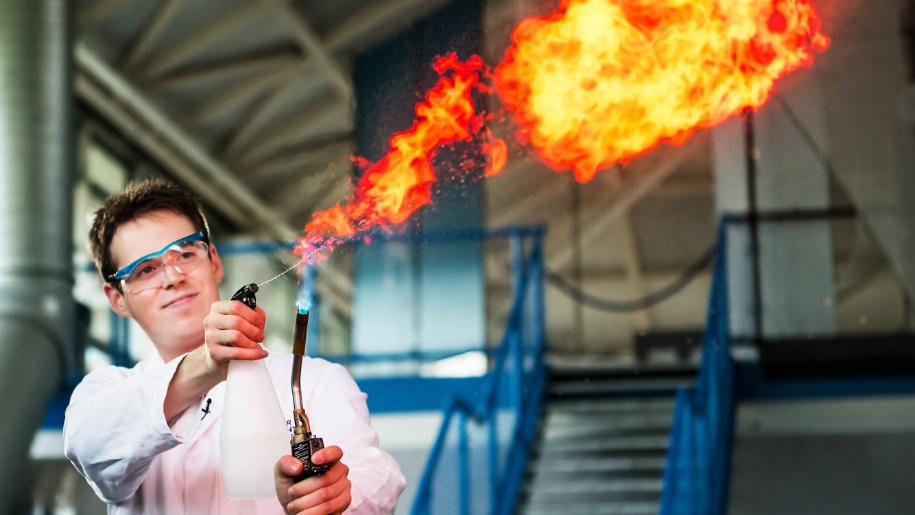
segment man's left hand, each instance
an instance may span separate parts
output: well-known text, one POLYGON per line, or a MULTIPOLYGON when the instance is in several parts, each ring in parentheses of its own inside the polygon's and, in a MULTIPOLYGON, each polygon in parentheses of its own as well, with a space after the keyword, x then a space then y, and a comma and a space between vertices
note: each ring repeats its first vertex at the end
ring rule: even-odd
POLYGON ((302 470, 302 463, 291 456, 283 456, 277 463, 275 469, 275 479, 277 496, 287 515, 334 515, 342 513, 351 503, 351 483, 348 477, 348 467, 340 461, 343 455, 342 449, 337 446, 330 446, 316 453, 312 458, 315 465, 328 464, 331 468, 322 476, 315 476, 294 484, 294 479, 302 470))

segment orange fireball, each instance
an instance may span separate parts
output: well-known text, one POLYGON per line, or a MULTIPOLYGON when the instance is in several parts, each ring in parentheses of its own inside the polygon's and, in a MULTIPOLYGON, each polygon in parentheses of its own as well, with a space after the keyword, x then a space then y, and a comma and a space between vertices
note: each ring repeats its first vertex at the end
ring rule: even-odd
POLYGON ((357 160, 365 169, 351 198, 327 210, 316 213, 305 228, 306 234, 297 244, 296 253, 311 261, 319 257, 316 253, 323 249, 331 250, 342 242, 375 227, 402 223, 418 209, 431 201, 431 184, 437 181, 431 161, 439 147, 458 141, 471 139, 482 123, 475 110, 472 97, 474 89, 478 87, 483 66, 482 60, 476 55, 462 62, 452 53, 436 59, 433 67, 441 76, 436 84, 415 107, 416 119, 410 129, 391 137, 389 151, 375 164, 357 160))
POLYGON ((508 150, 506 142, 502 139, 496 138, 489 142, 484 144, 482 149, 487 158, 487 164, 484 171, 486 176, 498 175, 504 167, 508 158, 508 150))
POLYGON ((812 62, 813 52, 825 50, 830 40, 820 32, 820 21, 808 0, 563 0, 560 10, 548 17, 525 19, 512 33, 513 44, 495 71, 497 93, 522 125, 522 133, 536 149, 541 159, 556 170, 572 170, 577 180, 587 182, 599 170, 647 152, 663 141, 682 144, 696 129, 713 126, 747 108, 758 108, 766 102, 778 77, 812 62))

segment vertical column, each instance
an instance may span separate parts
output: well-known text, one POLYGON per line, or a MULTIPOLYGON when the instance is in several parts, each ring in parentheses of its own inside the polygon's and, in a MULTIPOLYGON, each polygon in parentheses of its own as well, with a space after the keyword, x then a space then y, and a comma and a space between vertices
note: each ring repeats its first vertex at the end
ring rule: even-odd
MULTIPOLYGON (((448 350, 482 346, 485 341, 485 298, 482 242, 456 242, 421 245, 388 245, 362 247, 357 258, 353 343, 354 352, 382 353, 403 351, 448 350)), ((389 137, 413 123, 415 105, 439 77, 430 67, 436 56, 454 50, 463 59, 480 50, 480 6, 478 0, 460 0, 432 15, 406 34, 389 41, 362 55, 357 63, 356 82, 357 105, 357 151, 371 160, 379 158, 386 151, 389 137)), ((457 164, 478 151, 474 143, 460 143, 451 148, 439 149, 435 160, 437 180, 433 187, 432 205, 419 212, 402 230, 429 231, 480 227, 482 223, 481 167, 459 170, 457 164)))
MULTIPOLYGON (((353 299, 352 334, 352 351, 357 354, 403 352, 414 349, 417 336, 414 330, 416 319, 414 311, 415 287, 414 247, 406 244, 386 244, 358 247, 355 258, 355 286, 353 299)), ((409 128, 413 120, 413 107, 418 100, 419 86, 418 58, 415 53, 416 28, 378 45, 357 58, 354 73, 356 104, 355 140, 357 154, 371 161, 378 161, 387 150, 390 137, 395 133, 409 128)), ((416 220, 410 219, 399 230, 404 231, 415 230, 416 220)))
MULTIPOLYGON (((835 327, 832 246, 829 221, 760 223, 758 227, 760 290, 763 335, 755 335, 754 266, 750 229, 747 225, 732 225, 728 232, 728 276, 732 334, 737 337, 777 337, 830 334, 835 327)), ((829 181, 828 172, 791 117, 801 124, 821 150, 826 147, 826 118, 821 85, 812 70, 803 70, 785 78, 778 84, 778 98, 772 98, 754 117, 755 147, 757 207, 762 212, 793 210, 826 209, 829 205, 829 181)), ((733 119, 714 130, 714 156, 718 213, 748 213, 745 130, 740 120, 733 119)))
POLYGON ((69 22, 67 0, 16 0, 5 2, 0 24, 0 333, 0 408, 0 513, 8 512, 18 492, 28 456, 29 443, 42 418, 47 403, 65 371, 78 361, 72 354, 72 246, 72 111, 69 22))
MULTIPOLYGON (((814 70, 804 69, 785 78, 778 85, 777 96, 756 114, 756 137, 758 153, 758 180, 759 208, 763 211, 806 210, 827 209, 830 204, 828 172, 812 145, 823 151, 827 150, 825 105, 820 81, 814 70), (805 138, 803 131, 812 137, 812 141, 805 138)), ((760 269, 762 293, 763 330, 766 337, 831 334, 835 329, 833 251, 829 220, 783 223, 763 223, 759 225, 760 245, 760 269)))

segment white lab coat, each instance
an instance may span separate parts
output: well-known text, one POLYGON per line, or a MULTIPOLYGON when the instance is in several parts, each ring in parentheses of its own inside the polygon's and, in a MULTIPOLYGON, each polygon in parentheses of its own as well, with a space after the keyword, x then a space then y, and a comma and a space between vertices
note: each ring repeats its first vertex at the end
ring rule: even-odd
MULTIPOLYGON (((131 368, 109 367, 89 374, 75 389, 66 412, 64 431, 65 454, 108 507, 108 514, 229 515, 283 514, 284 510, 276 498, 248 501, 230 500, 225 494, 222 480, 219 441, 225 382, 216 386, 196 404, 191 405, 169 428, 164 417, 163 404, 168 386, 183 356, 166 364, 158 355, 131 368), (201 412, 207 399, 211 400, 208 415, 201 412)), ((405 480, 398 465, 391 456, 378 449, 378 437, 370 425, 366 397, 343 367, 318 359, 304 358, 302 369, 303 406, 309 415, 313 432, 323 438, 326 446, 336 445, 342 448, 352 484, 352 502, 346 513, 354 515, 377 515, 393 513, 398 498, 405 486, 405 480)), ((284 414, 290 418, 293 407, 289 384, 292 355, 272 351, 265 361, 284 414)))

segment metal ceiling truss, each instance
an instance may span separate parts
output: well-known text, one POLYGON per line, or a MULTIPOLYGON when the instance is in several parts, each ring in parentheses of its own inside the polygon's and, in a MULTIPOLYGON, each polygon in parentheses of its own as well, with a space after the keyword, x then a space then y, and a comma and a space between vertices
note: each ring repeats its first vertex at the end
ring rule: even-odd
MULTIPOLYGON (((242 229, 264 232, 272 238, 291 239, 299 233, 287 221, 313 211, 315 205, 349 193, 351 136, 331 138, 322 129, 332 120, 351 116, 353 89, 348 75, 335 58, 355 45, 365 45, 385 31, 398 30, 445 4, 447 0, 386 0, 372 4, 347 19, 322 39, 286 0, 252 0, 226 11, 214 12, 214 17, 186 38, 163 43, 163 35, 188 1, 184 0, 162 0, 112 67, 83 45, 77 46, 77 94, 171 171, 215 209, 242 229), (255 16, 270 15, 298 48, 241 56, 219 62, 204 62, 203 55, 255 16), (147 100, 143 92, 194 87, 231 79, 241 79, 175 123, 147 100), (301 76, 318 75, 334 93, 336 99, 278 124, 274 119, 296 94, 301 76), (224 161, 217 160, 188 133, 210 124, 256 103, 216 152, 224 161), (245 183, 292 179, 305 169, 314 170, 283 191, 278 203, 264 203, 245 183), (309 145, 309 140, 329 140, 320 146, 309 145)), ((97 0, 82 8, 77 18, 77 31, 82 34, 135 6, 139 0, 97 0)), ((338 311, 349 315, 349 297, 352 287, 349 278, 330 269, 322 273, 321 293, 338 311)))

